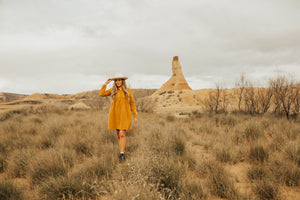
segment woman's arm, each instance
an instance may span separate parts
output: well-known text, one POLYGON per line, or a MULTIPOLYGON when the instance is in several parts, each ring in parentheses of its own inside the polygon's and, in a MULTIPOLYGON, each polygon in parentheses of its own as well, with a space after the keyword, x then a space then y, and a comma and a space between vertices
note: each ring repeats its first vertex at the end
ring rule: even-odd
POLYGON ((130 105, 133 116, 136 122, 137 116, 137 114, 135 102, 133 96, 131 89, 129 89, 130 97, 130 105))
POLYGON ((100 92, 100 96, 107 96, 111 95, 111 89, 110 89, 106 91, 106 87, 108 83, 109 84, 111 81, 111 79, 108 79, 104 84, 101 89, 100 92))

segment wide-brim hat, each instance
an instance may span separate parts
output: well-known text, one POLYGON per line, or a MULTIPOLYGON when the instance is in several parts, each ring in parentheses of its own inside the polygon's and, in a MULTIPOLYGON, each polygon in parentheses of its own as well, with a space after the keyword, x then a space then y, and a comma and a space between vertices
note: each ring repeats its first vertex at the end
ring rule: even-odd
POLYGON ((121 79, 125 80, 129 78, 122 75, 123 74, 119 74, 117 75, 113 78, 109 78, 112 80, 116 80, 121 79))

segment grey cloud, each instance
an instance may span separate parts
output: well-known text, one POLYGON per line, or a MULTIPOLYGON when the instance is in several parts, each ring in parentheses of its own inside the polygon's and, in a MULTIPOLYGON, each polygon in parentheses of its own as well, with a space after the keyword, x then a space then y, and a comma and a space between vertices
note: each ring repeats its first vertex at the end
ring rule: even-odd
MULTIPOLYGON (((171 61, 173 56, 178 55, 183 68, 183 74, 195 83, 193 87, 197 88, 197 84, 205 87, 217 81, 230 82, 228 86, 243 72, 259 77, 263 77, 277 70, 289 71, 299 78, 300 52, 300 26, 298 22, 300 18, 300 1, 267 0, 263 1, 253 0, 235 0, 219 1, 203 0, 199 1, 159 0, 127 0, 105 1, 91 0, 87 1, 79 0, 47 0, 43 1, 35 0, 1 0, 0 5, 0 58, 1 76, 7 78, 6 82, 15 78, 32 77, 32 81, 37 80, 38 76, 45 77, 66 74, 80 74, 85 77, 107 75, 120 71, 136 78, 136 74, 145 79, 149 76, 151 80, 158 75, 166 77, 171 76, 171 61)), ((0 84, 0 91, 4 89, 4 78, 0 84)), ((69 76, 71 84, 73 78, 69 76)), ((152 87, 159 87, 155 83, 152 87)), ((151 84, 150 80, 144 83, 151 84)))

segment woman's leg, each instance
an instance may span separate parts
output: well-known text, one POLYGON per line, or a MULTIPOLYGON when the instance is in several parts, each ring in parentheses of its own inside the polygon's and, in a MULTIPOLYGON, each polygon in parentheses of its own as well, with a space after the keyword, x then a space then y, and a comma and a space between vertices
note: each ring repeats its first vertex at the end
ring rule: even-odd
POLYGON ((120 143, 120 152, 124 152, 123 153, 125 152, 126 144, 126 130, 120 130, 119 133, 120 141, 119 145, 120 143))
POLYGON ((118 129, 116 129, 117 137, 119 148, 121 148, 120 143, 120 130, 118 129))

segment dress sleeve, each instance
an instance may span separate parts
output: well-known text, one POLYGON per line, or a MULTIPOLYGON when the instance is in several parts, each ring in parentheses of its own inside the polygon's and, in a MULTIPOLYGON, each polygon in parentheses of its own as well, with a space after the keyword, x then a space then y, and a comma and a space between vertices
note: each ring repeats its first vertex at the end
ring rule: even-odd
POLYGON ((137 114, 135 102, 133 96, 131 89, 129 89, 130 97, 130 105, 132 113, 134 118, 137 118, 137 114))
POLYGON ((104 84, 101 89, 100 92, 100 96, 107 96, 111 95, 111 89, 107 90, 106 89, 106 85, 104 84))

